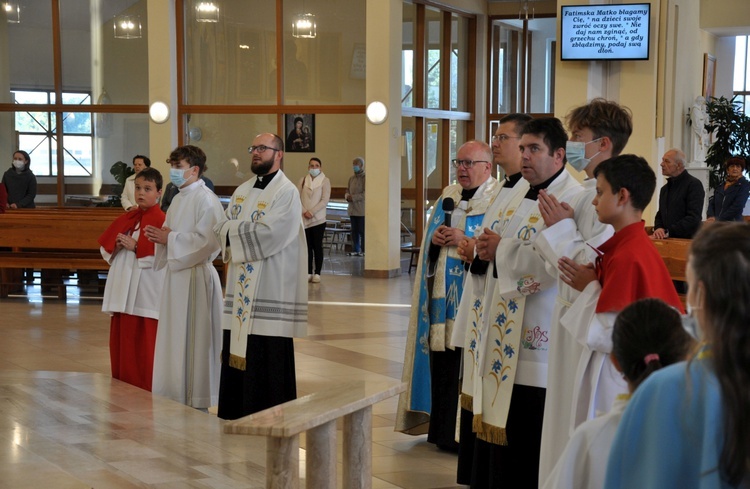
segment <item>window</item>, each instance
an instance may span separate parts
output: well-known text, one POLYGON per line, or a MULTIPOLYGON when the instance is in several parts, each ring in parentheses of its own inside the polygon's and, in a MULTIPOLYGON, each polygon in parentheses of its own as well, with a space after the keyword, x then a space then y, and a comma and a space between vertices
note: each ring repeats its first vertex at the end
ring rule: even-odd
POLYGON ((745 115, 750 115, 750 110, 748 107, 748 102, 750 98, 750 51, 749 47, 750 41, 750 36, 736 36, 733 90, 736 97, 736 101, 743 103, 744 111, 745 115))
MULTIPOLYGON (((19 134, 19 146, 29 152, 32 161, 31 168, 36 176, 57 176, 57 120, 55 112, 33 111, 15 112, 15 129, 19 134)), ((92 176, 92 165, 93 141, 91 113, 81 112, 62 112, 64 164, 64 176, 92 176)), ((55 93, 50 91, 11 91, 15 104, 55 104, 55 93)), ((83 92, 62 92, 62 104, 91 105, 91 95, 83 92)))

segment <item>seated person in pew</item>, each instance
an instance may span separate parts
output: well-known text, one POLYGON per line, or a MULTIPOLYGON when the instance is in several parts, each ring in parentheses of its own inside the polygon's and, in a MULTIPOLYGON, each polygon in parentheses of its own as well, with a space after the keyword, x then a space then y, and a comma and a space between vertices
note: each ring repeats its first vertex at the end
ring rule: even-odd
POLYGON ((609 454, 617 428, 630 396, 642 382, 654 372, 673 363, 685 361, 697 343, 684 328, 680 315, 675 309, 658 299, 641 299, 623 309, 615 320, 612 335, 613 350, 610 359, 615 369, 621 373, 627 383, 628 391, 618 395, 609 413, 583 423, 574 432, 565 449, 542 489, 598 489, 603 487, 609 454))
POLYGON ((111 376, 151 392, 154 352, 159 314, 159 299, 164 280, 164 270, 153 270, 155 246, 141 231, 147 225, 162 226, 166 217, 158 205, 163 183, 161 174, 154 168, 146 168, 137 174, 134 184, 134 197, 137 207, 116 219, 99 238, 102 256, 111 265, 105 286, 102 311, 111 314, 110 341, 111 376))
POLYGON ((626 306, 642 298, 659 298, 683 313, 683 308, 665 264, 646 233, 641 214, 652 198, 656 182, 655 174, 644 158, 625 154, 603 162, 596 168, 596 195, 593 201, 599 220, 614 227, 615 234, 598 248, 596 263, 580 264, 565 256, 558 261, 561 281, 582 292, 561 319, 561 325, 585 347, 579 357, 573 394, 575 426, 602 413, 609 412, 617 394, 625 391, 626 386, 621 376, 612 366, 608 358, 612 348, 612 327, 616 314, 626 306))

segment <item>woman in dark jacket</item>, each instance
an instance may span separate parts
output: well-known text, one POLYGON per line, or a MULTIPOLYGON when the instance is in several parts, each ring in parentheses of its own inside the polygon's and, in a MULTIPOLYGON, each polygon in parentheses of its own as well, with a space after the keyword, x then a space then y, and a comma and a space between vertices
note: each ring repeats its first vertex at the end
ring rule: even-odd
POLYGON ((12 167, 5 172, 2 179, 7 191, 8 208, 35 208, 34 200, 37 192, 37 182, 35 177, 30 168, 30 158, 29 153, 19 150, 13 153, 13 158, 12 167))
POLYGON ((744 159, 739 157, 731 157, 725 164, 726 172, 727 176, 725 181, 716 188, 713 196, 709 198, 707 213, 707 221, 743 221, 743 210, 750 194, 750 182, 742 175, 746 165, 744 159))

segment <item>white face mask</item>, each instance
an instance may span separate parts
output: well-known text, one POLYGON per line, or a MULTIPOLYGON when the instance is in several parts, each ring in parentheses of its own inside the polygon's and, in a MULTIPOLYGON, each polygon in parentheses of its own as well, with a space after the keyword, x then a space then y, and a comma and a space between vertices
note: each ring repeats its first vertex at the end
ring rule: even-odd
POLYGON ((588 142, 572 141, 567 141, 566 146, 566 156, 569 164, 578 171, 583 171, 588 166, 592 159, 602 152, 600 151, 588 158, 585 157, 585 149, 586 145, 600 140, 602 138, 598 138, 588 142))
POLYGON ((18 160, 14 159, 12 163, 12 164, 16 169, 21 170, 25 167, 26 164, 24 160, 18 160))
POLYGON ((317 177, 321 172, 322 171, 318 168, 311 168, 313 169, 309 169, 309 174, 313 177, 317 177))

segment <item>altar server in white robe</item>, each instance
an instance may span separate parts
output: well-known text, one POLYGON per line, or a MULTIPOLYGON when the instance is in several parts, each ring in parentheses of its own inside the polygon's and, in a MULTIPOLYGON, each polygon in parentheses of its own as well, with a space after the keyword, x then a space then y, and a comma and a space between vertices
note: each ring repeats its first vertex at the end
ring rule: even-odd
POLYGON ((565 145, 568 138, 561 122, 553 117, 531 120, 524 125, 520 142, 524 185, 516 186, 503 211, 498 234, 486 229, 477 241, 477 255, 484 260, 494 260, 497 277, 492 300, 483 306, 483 321, 468 327, 476 329, 477 342, 472 346, 476 364, 473 393, 474 430, 478 439, 488 442, 483 446, 477 445, 471 487, 497 487, 536 488, 538 484, 538 466, 545 392, 547 384, 547 352, 555 346, 548 340, 551 315, 557 293, 555 269, 547 265, 533 249, 532 243, 544 226, 537 200, 540 191, 545 190, 562 202, 569 202, 581 189, 581 185, 565 170, 565 145))
POLYGON ((200 177, 205 166, 206 155, 200 148, 188 145, 176 148, 170 155, 170 181, 181 190, 171 203, 163 228, 147 226, 144 231, 151 241, 156 242, 155 269, 167 268, 162 296, 154 359, 153 392, 193 407, 205 409, 218 403, 221 288, 219 276, 212 263, 221 249, 212 228, 223 218, 223 209, 217 196, 207 188, 200 177))
MULTIPOLYGON (((477 317, 470 317, 471 310, 480 311, 482 302, 490 300, 494 285, 494 265, 492 261, 484 261, 475 256, 476 236, 461 241, 457 251, 460 257, 470 265, 467 271, 462 295, 452 333, 451 344, 463 350, 460 405, 459 454, 457 482, 461 484, 470 484, 476 436, 472 430, 472 384, 474 376, 474 363, 470 349, 471 343, 477 339, 468 333, 468 323, 482 320, 477 317)), ((521 168, 521 153, 519 148, 520 132, 524 124, 533 118, 525 114, 513 113, 502 118, 492 138, 493 161, 503 173, 502 188, 485 213, 480 230, 488 228, 496 231, 501 218, 501 213, 513 188, 522 181, 521 168)))
POLYGON ((223 341, 218 416, 223 419, 236 419, 297 398, 293 338, 305 336, 307 324, 307 252, 299 191, 280 169, 283 157, 283 140, 277 135, 265 133, 257 135, 249 149, 252 159, 251 169, 256 176, 238 187, 234 193, 224 216, 215 228, 228 269, 227 283, 222 316, 223 341))
POLYGON ((489 145, 480 141, 468 141, 459 148, 456 159, 452 160, 459 183, 446 187, 436 203, 422 242, 414 289, 402 379, 410 385, 400 396, 396 422, 396 430, 415 435, 428 431, 427 441, 445 450, 458 451, 456 439, 456 416, 459 397, 459 378, 461 350, 450 345, 450 341, 464 281, 464 264, 457 254, 458 243, 466 236, 470 237, 479 230, 486 210, 499 192, 500 186, 497 180, 491 177, 492 154, 489 145))
MULTIPOLYGON (((594 263, 596 258, 595 250, 615 233, 612 226, 600 222, 592 202, 596 194, 596 179, 592 176, 600 163, 620 154, 627 143, 632 132, 632 119, 630 110, 614 102, 598 98, 585 105, 575 108, 566 117, 566 124, 572 135, 565 148, 569 166, 579 171, 585 171, 584 190, 567 204, 560 203, 554 197, 542 192, 539 197, 540 209, 547 228, 540 233, 533 246, 548 263, 556 267, 560 258, 568 257, 581 264, 594 263)), ((609 410, 616 396, 625 390, 625 383, 609 361, 591 361, 591 354, 585 343, 579 341, 581 334, 565 328, 560 321, 580 293, 558 278, 558 295, 552 317, 550 339, 556 346, 549 352, 548 379, 540 461, 540 485, 545 481, 575 428, 584 421, 609 410)))

